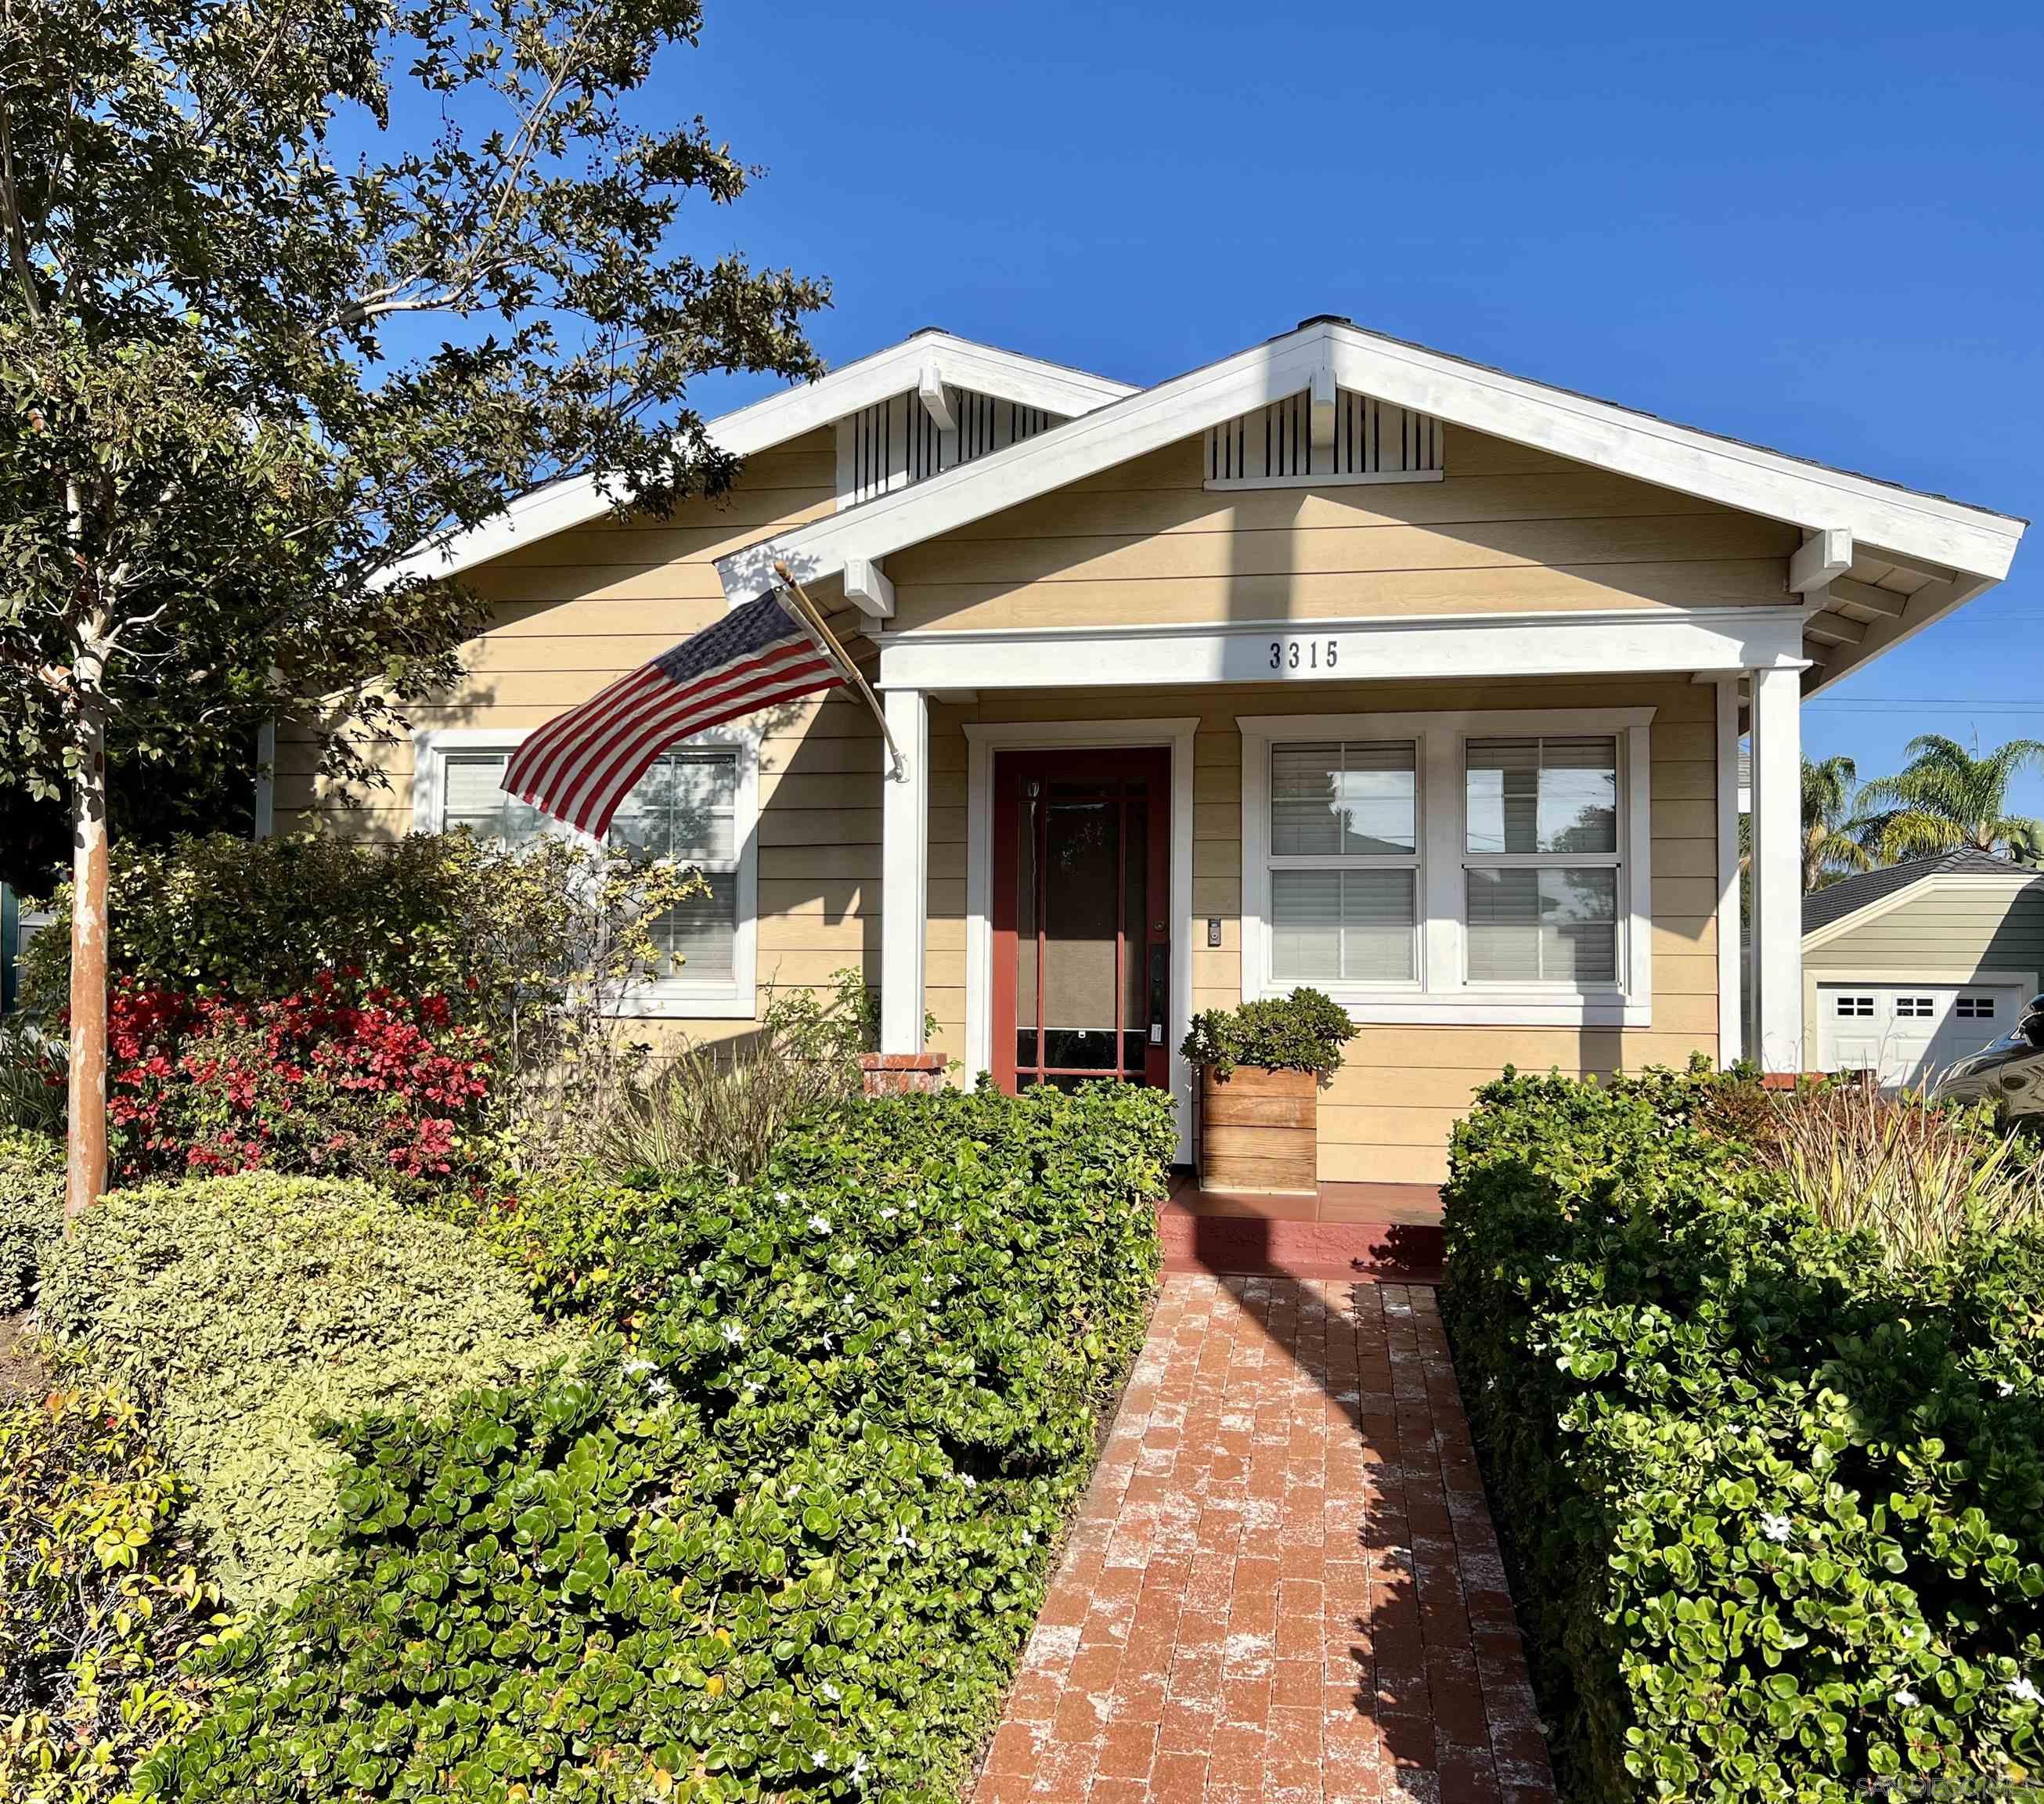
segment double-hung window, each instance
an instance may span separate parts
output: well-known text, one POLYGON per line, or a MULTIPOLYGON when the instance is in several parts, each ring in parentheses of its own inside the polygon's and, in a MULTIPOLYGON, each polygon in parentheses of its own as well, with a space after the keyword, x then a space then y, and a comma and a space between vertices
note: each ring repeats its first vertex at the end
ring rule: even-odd
MULTIPOLYGON (((742 738, 717 736, 664 753, 622 802, 609 829, 609 842, 649 858, 700 871, 707 889, 664 912, 650 927, 660 956, 658 968, 629 994, 623 1011, 634 1015, 750 1017, 755 1010, 751 854, 756 782, 751 744, 742 738)), ((517 736, 441 731, 419 734, 413 818, 422 830, 447 831, 465 826, 480 837, 514 846, 549 831, 568 832, 502 789, 502 779, 517 736)))
POLYGON ((1243 718, 1243 994, 1254 998, 1308 984, 1328 992, 1361 1021, 1650 1025, 1647 783, 1650 708, 1243 718))

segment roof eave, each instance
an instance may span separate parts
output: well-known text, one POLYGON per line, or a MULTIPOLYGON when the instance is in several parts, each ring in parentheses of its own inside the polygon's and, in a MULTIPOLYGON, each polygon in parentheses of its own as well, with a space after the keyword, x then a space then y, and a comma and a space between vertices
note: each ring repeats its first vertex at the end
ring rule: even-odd
POLYGON ((2005 576, 2027 523, 2013 517, 1750 446, 1324 319, 1099 409, 1025 442, 833 517, 728 555, 717 566, 733 602, 760 594, 779 559, 807 578, 833 575, 847 556, 874 560, 1201 431, 1253 407, 1307 388, 1323 371, 1339 387, 1576 461, 1808 529, 1842 529, 1860 542, 1954 571, 1976 585, 1950 606, 2005 576))

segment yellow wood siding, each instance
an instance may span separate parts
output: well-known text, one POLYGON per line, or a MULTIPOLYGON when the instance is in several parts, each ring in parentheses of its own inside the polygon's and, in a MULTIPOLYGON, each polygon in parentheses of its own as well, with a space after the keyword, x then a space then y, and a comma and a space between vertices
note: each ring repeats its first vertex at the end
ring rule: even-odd
POLYGON ((897 629, 991 629, 1654 606, 1719 606, 1782 602, 1796 529, 1450 427, 1446 478, 1439 482, 1219 492, 1204 490, 1201 440, 1189 440, 890 557, 888 567, 898 597, 897 629))

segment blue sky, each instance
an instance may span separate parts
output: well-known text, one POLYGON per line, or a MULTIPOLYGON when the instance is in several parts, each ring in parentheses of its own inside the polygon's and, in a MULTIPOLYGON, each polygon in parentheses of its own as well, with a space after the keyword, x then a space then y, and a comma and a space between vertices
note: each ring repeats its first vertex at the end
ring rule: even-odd
MULTIPOLYGON (((1323 312, 1683 421, 2031 517, 2044 502, 2044 6, 1716 6, 1697 20, 1641 6, 952 4, 739 6, 711 0, 702 48, 663 61, 657 100, 707 121, 769 175, 730 213, 695 215, 690 244, 830 276, 836 301, 813 335, 832 361, 847 360, 928 323, 1141 383, 1164 378, 1323 312)), ((1865 777, 1895 766, 1912 733, 2044 737, 2044 531, 2000 589, 1809 706, 1804 736, 1813 755, 1850 752, 1865 777)), ((704 387, 706 410, 750 398, 743 384, 704 387)), ((2018 798, 2044 814, 2044 779, 2029 777, 2018 798)))

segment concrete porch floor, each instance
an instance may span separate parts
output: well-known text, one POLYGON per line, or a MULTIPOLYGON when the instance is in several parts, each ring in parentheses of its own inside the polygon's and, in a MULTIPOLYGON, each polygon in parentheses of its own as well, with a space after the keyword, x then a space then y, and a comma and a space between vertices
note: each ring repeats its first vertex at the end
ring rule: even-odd
POLYGON ((1167 1271, 1237 1275, 1280 1274, 1301 1279, 1340 1279, 1431 1283, 1438 1280, 1443 1257, 1442 1203, 1437 1187, 1409 1183, 1322 1183, 1313 1196, 1274 1196, 1201 1190, 1191 1171, 1175 1172, 1171 1194, 1158 1211, 1167 1271))

